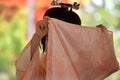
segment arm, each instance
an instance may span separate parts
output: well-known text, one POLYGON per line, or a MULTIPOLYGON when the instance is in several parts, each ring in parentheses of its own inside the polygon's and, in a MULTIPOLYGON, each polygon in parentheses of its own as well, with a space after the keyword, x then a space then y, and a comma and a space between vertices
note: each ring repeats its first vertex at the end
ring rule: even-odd
POLYGON ((31 60, 34 54, 33 53, 35 52, 39 45, 40 40, 46 35, 47 35, 48 31, 48 23, 49 17, 44 17, 44 19, 39 21, 38 22, 36 25, 36 31, 33 36, 31 40, 31 60))

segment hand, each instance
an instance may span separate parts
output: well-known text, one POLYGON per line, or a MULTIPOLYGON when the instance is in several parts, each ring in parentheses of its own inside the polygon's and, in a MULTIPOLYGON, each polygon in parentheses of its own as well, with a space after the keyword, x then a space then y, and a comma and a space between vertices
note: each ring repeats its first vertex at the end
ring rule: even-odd
POLYGON ((38 21, 36 25, 36 34, 40 36, 42 39, 46 34, 47 36, 48 30, 48 21, 50 18, 46 16, 43 18, 43 20, 38 21))
POLYGON ((98 24, 100 25, 95 26, 102 29, 103 30, 107 30, 107 28, 102 24, 98 24))

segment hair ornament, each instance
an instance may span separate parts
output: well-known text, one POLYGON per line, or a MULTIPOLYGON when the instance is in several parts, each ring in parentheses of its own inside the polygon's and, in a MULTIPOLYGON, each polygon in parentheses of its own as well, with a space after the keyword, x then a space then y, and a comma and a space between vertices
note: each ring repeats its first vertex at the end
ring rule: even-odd
POLYGON ((71 8, 78 10, 80 5, 81 4, 79 4, 76 2, 75 2, 72 4, 59 2, 59 0, 53 0, 51 4, 53 6, 61 6, 63 8, 69 9, 67 10, 70 11, 73 9, 71 8))

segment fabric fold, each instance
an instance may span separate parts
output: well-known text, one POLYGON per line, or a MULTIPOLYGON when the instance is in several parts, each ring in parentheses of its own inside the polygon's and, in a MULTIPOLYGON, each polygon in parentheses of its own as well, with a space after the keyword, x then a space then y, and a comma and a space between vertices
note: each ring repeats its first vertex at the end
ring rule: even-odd
MULTIPOLYGON (((33 53, 33 57, 31 61, 30 60, 30 55, 32 50, 31 45, 29 42, 27 46, 26 46, 19 57, 16 62, 16 73, 17 79, 15 80, 102 80, 104 79, 113 73, 119 70, 119 65, 115 54, 113 42, 113 33, 105 28, 104 27, 103 25, 100 25, 96 27, 84 26, 77 25, 68 23, 57 19, 52 18, 50 19, 48 27, 49 27, 48 38, 48 42, 46 54, 43 55, 39 54, 39 50, 37 47, 36 51, 32 52, 33 53), (22 73, 20 72, 23 71, 22 73)), ((33 43, 31 44, 35 44, 39 42, 37 42, 32 41, 33 43)))

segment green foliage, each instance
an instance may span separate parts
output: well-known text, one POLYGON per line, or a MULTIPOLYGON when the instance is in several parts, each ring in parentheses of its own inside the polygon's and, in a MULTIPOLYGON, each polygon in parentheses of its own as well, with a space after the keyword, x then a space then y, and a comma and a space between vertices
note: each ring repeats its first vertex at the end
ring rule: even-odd
POLYGON ((26 9, 24 10, 25 9, 20 9, 18 10, 17 10, 15 14, 12 18, 11 20, 6 20, 6 18, 4 16, 0 15, 0 72, 4 72, 9 75, 10 80, 14 80, 15 76, 15 64, 16 56, 18 56, 18 55, 21 51, 25 45, 26 43, 26 35, 25 37, 26 31, 26 25, 27 27, 26 20, 27 22, 26 15, 26 9))
POLYGON ((120 71, 116 72, 111 75, 104 80, 119 80, 120 78, 120 71))
POLYGON ((114 37, 114 46, 116 55, 119 60, 120 60, 120 45, 119 42, 120 44, 119 39, 115 34, 114 37))

